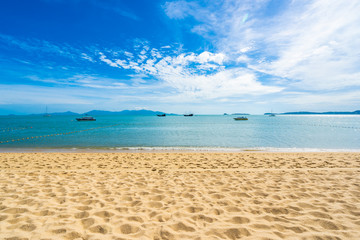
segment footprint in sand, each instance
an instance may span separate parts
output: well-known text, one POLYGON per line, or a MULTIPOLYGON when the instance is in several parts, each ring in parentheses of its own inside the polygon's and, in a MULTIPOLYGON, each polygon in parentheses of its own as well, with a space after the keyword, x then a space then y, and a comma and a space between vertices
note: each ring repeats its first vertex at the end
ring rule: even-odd
POLYGON ((112 229, 107 226, 103 225, 99 225, 89 228, 90 231, 94 233, 106 234, 110 232, 111 230, 112 229))
POLYGON ((315 217, 320 218, 331 219, 333 218, 329 215, 325 213, 314 211, 315 212, 310 212, 308 213, 315 217))
POLYGON ((141 206, 142 204, 142 202, 138 200, 136 201, 131 202, 130 206, 133 207, 137 206, 141 206))
POLYGON ((87 218, 89 215, 89 213, 85 211, 84 212, 80 212, 75 214, 75 216, 74 214, 75 218, 80 219, 87 218))
POLYGON ((290 213, 288 212, 290 211, 285 208, 264 208, 265 212, 274 214, 275 215, 286 214, 290 213))
POLYGON ((156 216, 156 220, 159 222, 164 222, 168 221, 171 217, 171 215, 167 213, 162 213, 164 214, 160 214, 156 216))
POLYGON ((204 221, 208 223, 212 223, 214 220, 213 218, 200 214, 198 215, 196 215, 191 217, 195 222, 204 221))
POLYGON ((338 226, 332 222, 330 221, 322 220, 318 220, 319 225, 325 229, 332 230, 339 230, 339 226, 338 226))
POLYGON ((55 212, 47 210, 42 210, 44 211, 41 211, 35 215, 42 216, 48 216, 55 215, 55 212))
POLYGON ((195 213, 203 211, 203 208, 201 207, 194 207, 190 206, 192 207, 187 207, 185 210, 190 213, 195 213))
POLYGON ((36 229, 36 226, 33 224, 25 224, 20 227, 21 230, 30 232, 36 229))
POLYGON ((120 226, 120 232, 123 234, 134 234, 139 232, 140 230, 140 228, 136 226, 128 224, 122 224, 124 225, 120 226))
POLYGON ((119 207, 114 209, 120 213, 128 213, 129 211, 129 209, 125 207, 119 207))
POLYGON ((163 195, 158 195, 150 197, 151 200, 154 201, 161 201, 165 198, 167 197, 163 195))
POLYGON ((220 209, 213 209, 209 212, 215 215, 219 215, 218 216, 224 213, 224 210, 220 209))
POLYGON ((132 216, 127 218, 129 221, 133 221, 141 223, 145 222, 144 221, 141 217, 136 216, 132 216))
POLYGON ((245 224, 250 222, 250 219, 245 217, 238 216, 236 217, 231 218, 228 222, 230 222, 236 224, 245 224))
POLYGON ((95 215, 102 218, 109 218, 113 216, 114 214, 110 212, 106 211, 101 211, 94 214, 95 215))
POLYGON ((67 234, 66 234, 65 238, 68 239, 72 240, 74 239, 81 238, 81 234, 77 232, 73 231, 74 232, 71 232, 67 234))
POLYGON ((224 233, 228 238, 233 239, 238 239, 244 236, 249 236, 251 235, 249 231, 245 228, 231 228, 227 230, 224 233))
POLYGON ((95 220, 92 218, 85 218, 87 219, 82 219, 81 221, 84 227, 84 228, 88 228, 89 227, 95 223, 95 220))
POLYGON ((210 196, 214 199, 221 199, 225 198, 225 196, 221 194, 214 194, 210 196))
POLYGON ((210 236, 215 236, 217 240, 218 239, 227 239, 225 238, 232 239, 240 239, 240 238, 249 236, 252 234, 245 228, 231 228, 227 229, 213 229, 205 233, 205 235, 210 236))
POLYGON ((163 204, 160 202, 153 201, 155 202, 149 202, 148 205, 150 208, 159 208, 163 207, 163 204))
POLYGON ((60 229, 56 229, 52 231, 54 234, 64 234, 68 231, 66 229, 62 228, 60 229))
POLYGON ((19 214, 24 213, 29 211, 25 208, 10 208, 6 210, 5 209, 4 213, 15 214, 19 214))
POLYGON ((178 231, 193 232, 196 230, 192 227, 188 226, 181 222, 177 222, 179 223, 170 226, 173 230, 178 231))
POLYGON ((227 206, 226 211, 231 212, 241 212, 242 210, 241 209, 237 207, 231 206, 232 207, 228 207, 227 206))
POLYGON ((84 211, 91 210, 92 208, 88 206, 80 206, 76 208, 79 209, 77 210, 84 211))
POLYGON ((19 218, 16 218, 6 221, 11 224, 16 224, 20 222, 26 220, 24 218, 18 217, 19 218))

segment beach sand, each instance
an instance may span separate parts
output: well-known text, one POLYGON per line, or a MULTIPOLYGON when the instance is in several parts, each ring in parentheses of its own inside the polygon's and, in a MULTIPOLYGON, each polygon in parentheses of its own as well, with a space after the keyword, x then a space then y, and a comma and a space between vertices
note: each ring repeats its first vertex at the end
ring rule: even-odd
POLYGON ((360 153, 267 153, 253 152, 231 153, 211 153, 179 152, 161 153, 0 153, 0 239, 201 239, 360 239, 360 153))

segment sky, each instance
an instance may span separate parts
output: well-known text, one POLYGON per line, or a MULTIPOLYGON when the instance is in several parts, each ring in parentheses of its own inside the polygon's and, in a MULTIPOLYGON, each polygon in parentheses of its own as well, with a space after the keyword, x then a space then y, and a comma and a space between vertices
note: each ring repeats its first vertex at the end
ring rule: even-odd
POLYGON ((244 112, 254 114, 269 112, 310 111, 352 111, 360 109, 360 0, 339 1, 335 0, 228 0, 211 1, 115 0, 1 0, 0 5, 0 114, 24 114, 50 112, 71 111, 81 113, 96 109, 113 111, 146 109, 174 113, 217 114, 244 112))

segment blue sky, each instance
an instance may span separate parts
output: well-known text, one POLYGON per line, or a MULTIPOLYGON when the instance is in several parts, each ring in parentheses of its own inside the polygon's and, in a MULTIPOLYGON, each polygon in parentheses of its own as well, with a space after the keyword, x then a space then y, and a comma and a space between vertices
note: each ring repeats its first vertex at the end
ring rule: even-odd
POLYGON ((147 109, 178 113, 217 114, 239 112, 261 114, 265 112, 306 111, 352 111, 360 108, 360 2, 356 0, 343 1, 327 0, 292 1, 272 0, 177 1, 143 0, 124 1, 116 0, 5 0, 0 2, 0 114, 10 114, 43 113, 47 105, 49 112, 72 111, 80 113, 95 109, 118 111, 126 109, 147 109))

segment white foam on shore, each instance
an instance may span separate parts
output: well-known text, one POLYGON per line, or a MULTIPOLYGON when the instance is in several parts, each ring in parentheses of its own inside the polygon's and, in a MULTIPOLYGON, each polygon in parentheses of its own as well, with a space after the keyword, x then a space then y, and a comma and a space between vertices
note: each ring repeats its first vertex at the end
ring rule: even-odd
POLYGON ((129 152, 191 152, 255 152, 360 152, 360 149, 333 149, 311 148, 279 148, 267 147, 245 148, 234 148, 212 147, 110 147, 108 148, 0 148, 0 153, 13 152, 25 153, 38 152, 53 152, 76 153, 96 153, 129 152))
POLYGON ((331 149, 309 148, 276 148, 268 147, 246 148, 233 148, 199 147, 129 147, 127 148, 116 148, 119 150, 133 152, 131 151, 160 152, 165 152, 169 151, 174 152, 178 151, 191 152, 245 152, 249 151, 249 152, 253 151, 266 152, 360 152, 360 149, 331 149))

